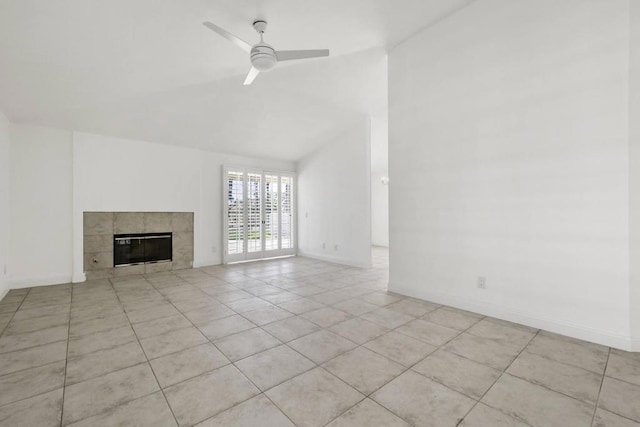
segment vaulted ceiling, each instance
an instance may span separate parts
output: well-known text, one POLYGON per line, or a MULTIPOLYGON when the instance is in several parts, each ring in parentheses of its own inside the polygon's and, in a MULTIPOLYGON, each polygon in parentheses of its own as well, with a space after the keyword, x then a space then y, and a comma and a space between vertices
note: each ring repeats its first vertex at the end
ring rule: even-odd
POLYGON ((367 115, 383 115, 387 105, 386 50, 474 0, 313 0, 0 0, 0 110, 16 121, 232 153, 297 160, 342 129, 367 115), (264 39, 277 49, 330 48, 331 57, 279 64, 277 68, 259 76, 251 87, 241 85, 250 63, 245 53, 201 24, 209 19, 253 44, 259 39, 250 24, 258 17, 270 23, 264 39))

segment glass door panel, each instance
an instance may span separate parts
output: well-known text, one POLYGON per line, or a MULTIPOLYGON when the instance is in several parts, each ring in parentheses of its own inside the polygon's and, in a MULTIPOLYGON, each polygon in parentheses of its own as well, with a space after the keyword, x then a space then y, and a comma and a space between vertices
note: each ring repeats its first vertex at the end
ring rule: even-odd
POLYGON ((293 206, 293 177, 289 176, 281 176, 281 216, 280 239, 281 249, 294 249, 294 236, 293 232, 294 228, 293 206))
MULTIPOLYGON (((247 174, 247 250, 248 253, 262 253, 263 249, 262 208, 262 173, 250 173, 247 174)), ((259 254, 258 257, 262 256, 259 254)))
POLYGON ((244 197, 244 173, 230 170, 226 174, 226 215, 225 219, 226 231, 226 253, 229 260, 239 260, 244 258, 245 246, 245 220, 244 197))
POLYGON ((265 175, 265 251, 279 250, 279 184, 277 175, 265 175))

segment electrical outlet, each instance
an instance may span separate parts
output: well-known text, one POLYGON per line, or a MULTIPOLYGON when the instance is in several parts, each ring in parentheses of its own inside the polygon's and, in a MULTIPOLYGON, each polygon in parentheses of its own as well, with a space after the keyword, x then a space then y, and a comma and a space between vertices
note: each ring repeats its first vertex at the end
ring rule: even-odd
POLYGON ((216 246, 212 246, 211 249, 212 253, 216 253, 217 252, 217 248, 216 246))
POLYGON ((338 249, 338 244, 334 244, 334 250, 337 251, 338 249))
POLYGON ((322 248, 325 249, 326 249, 326 243, 323 242, 322 244, 322 248))
POLYGON ((477 287, 480 289, 486 289, 486 278, 479 275, 477 283, 477 287))

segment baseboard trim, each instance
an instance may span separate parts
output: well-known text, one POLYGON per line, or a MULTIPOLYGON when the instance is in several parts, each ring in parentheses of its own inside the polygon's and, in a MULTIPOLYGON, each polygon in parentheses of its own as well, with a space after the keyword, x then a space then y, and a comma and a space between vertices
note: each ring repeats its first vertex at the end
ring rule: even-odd
POLYGON ((346 259, 338 257, 334 257, 322 254, 311 253, 298 250, 297 255, 305 257, 319 260, 333 263, 355 267, 362 268, 372 268, 371 260, 367 263, 363 263, 358 261, 346 259))
POLYGON ((8 294, 9 290, 9 288, 4 288, 4 289, 0 291, 0 301, 8 294))
POLYGON ((223 263, 222 262, 218 260, 216 261, 212 261, 198 262, 194 261, 193 264, 192 268, 210 267, 211 266, 221 265, 223 263))
POLYGON ((389 291, 407 296, 429 301, 477 313, 551 332, 627 351, 640 351, 640 340, 633 340, 628 336, 616 334, 606 331, 596 329, 577 324, 562 322, 552 319, 540 317, 530 313, 515 311, 510 308, 453 294, 423 290, 416 290, 411 287, 405 286, 396 282, 390 282, 388 287, 389 291))
POLYGON ((72 277, 72 283, 79 283, 84 282, 87 280, 86 275, 84 272, 82 273, 74 273, 72 277))
POLYGON ((9 289, 20 289, 41 286, 47 286, 63 284, 72 282, 72 277, 68 276, 55 276, 51 277, 47 276, 48 277, 34 277, 28 278, 10 279, 8 283, 9 283, 9 289))

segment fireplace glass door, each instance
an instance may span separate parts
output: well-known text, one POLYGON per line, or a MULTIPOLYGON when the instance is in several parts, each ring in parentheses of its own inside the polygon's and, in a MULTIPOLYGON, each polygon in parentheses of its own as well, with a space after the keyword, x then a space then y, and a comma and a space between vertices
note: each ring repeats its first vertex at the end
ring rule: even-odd
POLYGON ((114 266, 119 267, 147 263, 163 262, 172 260, 172 233, 140 233, 138 234, 120 234, 114 235, 114 266))

